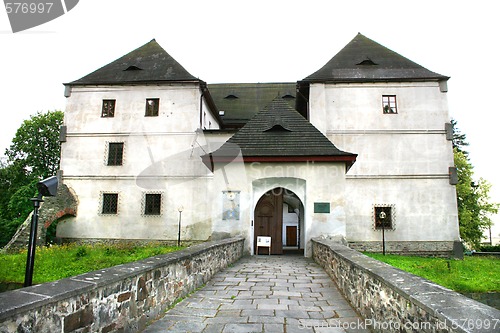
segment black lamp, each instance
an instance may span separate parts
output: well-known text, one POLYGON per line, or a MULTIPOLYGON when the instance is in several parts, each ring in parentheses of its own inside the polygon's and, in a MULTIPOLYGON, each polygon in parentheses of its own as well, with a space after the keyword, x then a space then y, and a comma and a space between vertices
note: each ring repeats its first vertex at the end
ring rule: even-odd
POLYGON ((38 210, 43 199, 41 198, 44 196, 56 196, 57 192, 58 183, 58 179, 56 176, 52 176, 37 183, 38 195, 36 198, 32 198, 31 200, 33 203, 34 209, 31 221, 31 226, 26 267, 25 278, 24 283, 24 287, 32 286, 32 280, 34 264, 35 253, 36 247, 36 242, 38 219, 38 210))

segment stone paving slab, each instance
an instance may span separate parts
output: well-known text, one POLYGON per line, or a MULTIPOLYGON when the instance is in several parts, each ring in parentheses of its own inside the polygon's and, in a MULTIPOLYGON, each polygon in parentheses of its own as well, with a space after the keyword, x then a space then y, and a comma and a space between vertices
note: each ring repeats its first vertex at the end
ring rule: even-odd
POLYGON ((201 289, 179 303, 172 309, 166 312, 164 316, 147 327, 142 333, 177 332, 206 333, 215 332, 220 333, 257 332, 261 333, 282 332, 290 333, 299 332, 303 333, 370 332, 365 326, 363 321, 340 293, 335 285, 322 268, 310 259, 299 255, 265 256, 261 255, 242 258, 232 266, 217 274, 201 289))

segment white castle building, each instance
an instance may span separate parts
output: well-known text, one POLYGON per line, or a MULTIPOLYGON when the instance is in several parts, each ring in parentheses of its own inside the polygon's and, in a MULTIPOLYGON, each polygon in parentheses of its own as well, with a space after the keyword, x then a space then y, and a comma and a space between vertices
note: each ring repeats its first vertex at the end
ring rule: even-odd
POLYGON ((208 84, 190 74, 154 40, 78 80, 65 84, 67 101, 62 136, 61 174, 63 181, 79 199, 77 216, 62 220, 57 227, 57 236, 68 239, 119 240, 177 240, 179 235, 183 241, 202 241, 240 235, 246 238, 248 253, 255 253, 257 236, 271 236, 271 253, 279 254, 288 249, 301 249, 310 256, 310 239, 319 236, 343 237, 353 248, 381 251, 383 230, 386 249, 392 252, 451 253, 459 235, 450 121, 447 100, 447 76, 435 73, 359 34, 318 71, 299 81, 290 83, 208 84))

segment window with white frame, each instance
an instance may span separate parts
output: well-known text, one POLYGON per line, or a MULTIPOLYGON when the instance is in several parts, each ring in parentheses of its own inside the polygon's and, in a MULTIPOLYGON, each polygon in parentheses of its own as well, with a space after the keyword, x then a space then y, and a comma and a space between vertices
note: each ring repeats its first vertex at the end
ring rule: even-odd
POLYGON ((396 100, 396 95, 383 95, 382 97, 383 113, 386 114, 397 114, 398 112, 396 100))
POLYGON ((105 118, 110 117, 114 117, 115 111, 116 100, 112 99, 104 99, 102 104, 102 108, 101 117, 105 118))
POLYGON ((146 105, 145 116, 147 117, 151 117, 158 116, 159 114, 159 98, 149 98, 147 99, 146 100, 146 105))

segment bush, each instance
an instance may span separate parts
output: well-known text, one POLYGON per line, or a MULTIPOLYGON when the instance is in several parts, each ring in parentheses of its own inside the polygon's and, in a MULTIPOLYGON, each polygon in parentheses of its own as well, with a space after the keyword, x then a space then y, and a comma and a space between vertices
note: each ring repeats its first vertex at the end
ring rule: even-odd
POLYGON ((19 227, 24 221, 22 218, 18 218, 10 221, 6 220, 0 219, 0 248, 3 247, 8 244, 8 243, 16 232, 19 227))
POLYGON ((500 252, 500 245, 494 245, 496 246, 488 245, 483 245, 480 247, 480 251, 485 252, 500 252))

